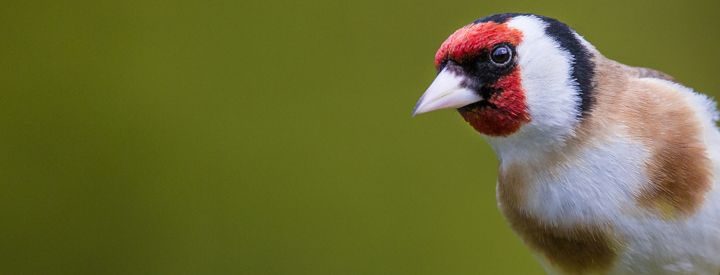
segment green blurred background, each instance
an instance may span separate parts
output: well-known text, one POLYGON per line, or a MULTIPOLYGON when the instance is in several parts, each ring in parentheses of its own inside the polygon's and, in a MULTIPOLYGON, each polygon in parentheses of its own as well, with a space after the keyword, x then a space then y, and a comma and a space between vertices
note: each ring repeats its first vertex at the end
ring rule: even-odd
POLYGON ((452 110, 410 118, 413 104, 434 77, 433 54, 441 42, 457 28, 477 18, 497 12, 533 12, 560 19, 575 28, 607 56, 628 64, 659 68, 692 87, 712 95, 720 93, 717 1, 595 1, 591 2, 487 1, 207 1, 16 1, 3 3, 0 13, 0 233, 0 274, 543 274, 539 266, 505 224, 497 210, 494 193, 497 161, 486 143, 452 110))

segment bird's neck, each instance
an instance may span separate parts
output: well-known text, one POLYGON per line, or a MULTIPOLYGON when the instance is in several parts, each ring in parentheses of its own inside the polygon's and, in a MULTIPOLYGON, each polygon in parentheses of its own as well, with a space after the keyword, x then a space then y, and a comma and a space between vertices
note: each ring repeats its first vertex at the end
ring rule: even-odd
MULTIPOLYGON (((573 104, 555 105, 546 103, 539 100, 529 105, 531 118, 529 123, 524 124, 521 128, 511 135, 502 137, 487 136, 486 138, 494 150, 499 160, 506 163, 536 161, 542 161, 555 155, 566 155, 568 151, 586 142, 590 139, 597 139, 608 134, 607 127, 613 125, 622 127, 622 120, 609 121, 603 117, 603 112, 615 112, 618 106, 613 103, 608 103, 598 99, 593 108, 586 112, 579 110, 580 106, 568 109, 566 107, 573 104), (600 110, 601 114, 595 114, 600 110)), ((625 66, 613 61, 609 60, 591 48, 594 57, 593 61, 596 65, 593 91, 586 91, 597 96, 602 93, 617 93, 616 91, 625 89, 627 78, 624 74, 625 66), (609 87, 609 91, 604 91, 601 87, 609 87)), ((530 103, 534 99, 543 98, 546 94, 579 96, 578 91, 568 91, 566 85, 544 85, 534 86, 529 82, 526 86, 526 92, 530 95, 528 99, 530 103)), ((607 97, 615 97, 614 94, 607 97)), ((551 82, 556 80, 547 80, 551 82)))
POLYGON ((485 137, 495 152, 498 158, 501 162, 508 163, 521 162, 525 163, 538 161, 541 162, 552 155, 561 154, 571 146, 573 141, 577 139, 575 132, 571 131, 565 135, 553 135, 541 132, 531 128, 530 126, 509 137, 485 137))

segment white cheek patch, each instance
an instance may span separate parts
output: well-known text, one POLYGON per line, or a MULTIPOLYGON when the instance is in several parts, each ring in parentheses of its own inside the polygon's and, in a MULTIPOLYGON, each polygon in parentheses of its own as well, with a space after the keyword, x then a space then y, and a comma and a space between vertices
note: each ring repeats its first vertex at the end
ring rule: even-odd
POLYGON ((523 126, 517 134, 507 138, 510 139, 522 139, 522 142, 510 142, 514 144, 530 144, 536 146, 548 143, 556 143, 573 134, 573 130, 579 120, 579 107, 581 99, 578 90, 578 85, 572 78, 572 69, 573 57, 569 52, 560 47, 559 43, 554 40, 545 33, 546 23, 539 18, 532 16, 518 16, 508 21, 508 26, 523 31, 523 40, 516 48, 522 81, 522 85, 525 92, 531 122, 523 126))

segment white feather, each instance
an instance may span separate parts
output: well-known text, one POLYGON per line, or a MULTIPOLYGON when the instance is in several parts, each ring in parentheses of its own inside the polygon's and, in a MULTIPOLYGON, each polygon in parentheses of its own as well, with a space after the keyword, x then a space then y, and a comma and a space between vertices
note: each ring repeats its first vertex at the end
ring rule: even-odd
POLYGON ((558 43, 545 34, 546 23, 534 16, 521 16, 511 19, 508 23, 509 27, 523 31, 523 41, 516 47, 518 62, 521 72, 522 85, 524 89, 531 121, 522 127, 518 132, 507 138, 488 138, 500 159, 506 159, 520 157, 525 158, 534 153, 542 154, 561 145, 565 138, 573 134, 573 130, 578 122, 578 108, 580 100, 577 94, 577 84, 571 77, 573 59, 571 54, 560 47, 558 43))

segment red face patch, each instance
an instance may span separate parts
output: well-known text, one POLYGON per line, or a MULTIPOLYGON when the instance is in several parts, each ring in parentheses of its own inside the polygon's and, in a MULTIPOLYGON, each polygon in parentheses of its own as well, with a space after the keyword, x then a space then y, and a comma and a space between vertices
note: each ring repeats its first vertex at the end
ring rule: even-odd
POLYGON ((522 88, 519 68, 516 68, 513 72, 497 81, 492 87, 502 90, 501 92, 493 94, 491 98, 486 100, 494 106, 490 107, 472 108, 474 109, 459 111, 464 119, 478 132, 491 136, 507 136, 515 132, 524 124, 530 121, 530 116, 527 109, 525 93, 522 88))
MULTIPOLYGON (((479 132, 491 136, 507 136, 515 132, 524 124, 530 121, 530 117, 527 107, 525 94, 521 82, 520 66, 516 66, 509 74, 503 76, 492 83, 485 84, 498 91, 485 99, 489 106, 460 109, 460 113, 471 126, 479 132)), ((473 58, 484 52, 490 52, 497 44, 508 43, 516 47, 522 40, 522 33, 518 30, 510 28, 504 23, 486 22, 477 24, 470 24, 456 31, 442 44, 435 57, 435 65, 437 69, 447 59, 452 60, 460 64, 473 58)))
POLYGON ((506 23, 500 24, 493 22, 487 22, 478 24, 471 24, 461 28, 455 32, 445 40, 435 55, 435 65, 437 69, 447 57, 458 62, 460 62, 478 55, 484 50, 491 50, 493 46, 502 43, 509 43, 513 45, 518 45, 522 39, 522 33, 515 29, 509 28, 506 23))

